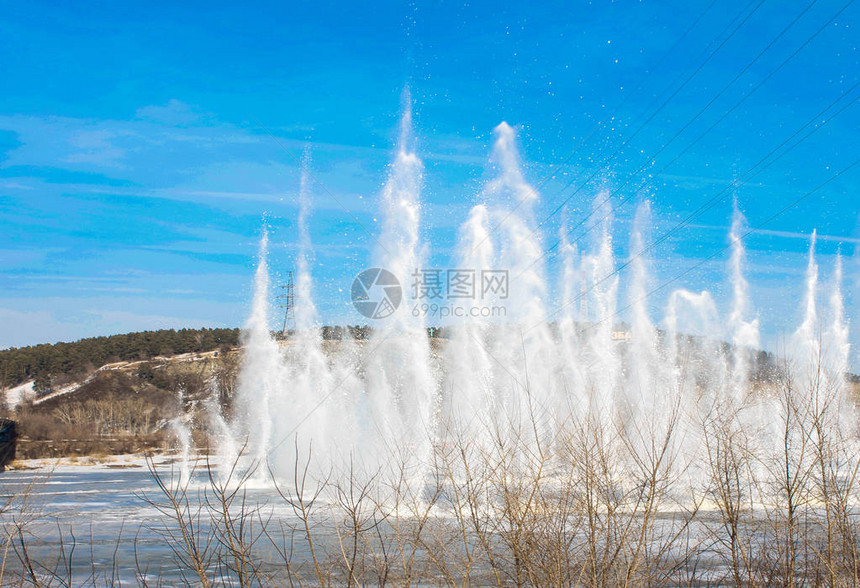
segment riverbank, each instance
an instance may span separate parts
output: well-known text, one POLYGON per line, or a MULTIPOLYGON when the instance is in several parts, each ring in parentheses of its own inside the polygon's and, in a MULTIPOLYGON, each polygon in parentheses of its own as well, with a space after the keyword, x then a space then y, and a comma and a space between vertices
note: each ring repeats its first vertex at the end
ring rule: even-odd
MULTIPOLYGON (((78 468, 89 468, 95 470, 126 469, 149 470, 148 459, 159 469, 180 464, 182 457, 176 452, 138 452, 137 453, 106 455, 77 455, 48 458, 17 459, 8 466, 7 470, 11 472, 18 471, 38 471, 47 473, 63 469, 78 471, 78 468)), ((190 458, 192 464, 198 463, 205 465, 205 456, 195 455, 190 458)))

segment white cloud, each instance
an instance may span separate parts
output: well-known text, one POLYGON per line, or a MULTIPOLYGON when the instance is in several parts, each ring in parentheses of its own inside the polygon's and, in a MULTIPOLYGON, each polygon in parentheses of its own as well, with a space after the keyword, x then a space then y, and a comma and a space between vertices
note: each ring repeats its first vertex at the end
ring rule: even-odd
MULTIPOLYGON (((762 229, 756 229, 751 231, 754 234, 772 236, 793 239, 798 239, 809 242, 811 238, 811 234, 807 233, 762 229)), ((827 241, 854 244, 860 244, 860 237, 832 235, 817 233, 816 237, 818 241, 827 241)), ((729 226, 691 224, 688 228, 695 229, 703 229, 719 231, 727 234, 731 230, 729 226)))
POLYGON ((191 106, 176 99, 171 99, 163 106, 155 105, 145 106, 138 109, 136 113, 136 118, 177 126, 187 126, 210 116, 197 111, 191 106))

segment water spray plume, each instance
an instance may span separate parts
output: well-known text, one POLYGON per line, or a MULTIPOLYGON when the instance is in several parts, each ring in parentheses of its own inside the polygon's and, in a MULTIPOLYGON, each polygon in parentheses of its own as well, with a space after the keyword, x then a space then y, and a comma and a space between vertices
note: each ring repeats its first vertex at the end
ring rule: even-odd
MULTIPOLYGON (((654 454, 654 439, 673 438, 663 449, 688 482, 706 477, 707 452, 713 449, 701 434, 708 426, 741 428, 764 454, 775 449, 780 435, 771 418, 782 410, 774 383, 755 379, 761 368, 759 323, 745 270, 744 218, 736 204, 729 234, 731 253, 726 261, 731 300, 722 310, 709 291, 674 290, 664 302, 646 303, 653 284, 652 262, 647 256, 652 205, 646 201, 638 207, 629 238, 628 316, 617 318, 620 285, 608 191, 592 194, 600 222, 590 245, 576 248, 567 232, 567 210, 558 233, 562 263, 555 279, 544 264, 543 236, 533 216, 541 194, 525 180, 514 128, 503 122, 496 128, 489 164, 492 174, 459 230, 451 266, 473 270, 479 295, 463 302, 467 312, 449 323, 446 340, 428 340, 425 317, 404 305, 390 316, 376 321, 369 340, 322 342, 313 289, 313 246, 308 228, 312 199, 307 169, 311 163, 307 152, 299 191, 297 329, 292 339, 279 345, 269 330, 268 232, 262 234, 251 312, 242 337, 245 347, 234 421, 214 420, 217 431, 231 431, 231 449, 244 445, 248 467, 271 467, 277 476, 287 476, 311 456, 320 477, 340 472, 407 476, 421 482, 432 469, 434 451, 466 438, 473 447, 487 449, 497 443, 516 443, 551 453, 569 427, 595 431, 596 443, 609 443, 622 433, 630 456, 654 454), (556 325, 546 323, 553 289, 566 301, 581 295, 581 309, 568 304, 556 325), (511 278, 506 291, 483 291, 482 272, 505 271, 511 278), (488 303, 505 311, 488 319, 475 312, 488 303)), ((426 267, 429 248, 421 236, 423 163, 414 150, 410 98, 406 90, 397 146, 379 200, 382 230, 368 266, 388 269, 408 295, 418 270, 426 267)), ((813 373, 822 373, 845 407, 844 376, 849 356, 848 330, 841 287, 841 257, 837 262, 823 330, 817 305, 818 273, 813 232, 807 269, 803 319, 792 340, 798 365, 792 385, 813 400, 813 373)))

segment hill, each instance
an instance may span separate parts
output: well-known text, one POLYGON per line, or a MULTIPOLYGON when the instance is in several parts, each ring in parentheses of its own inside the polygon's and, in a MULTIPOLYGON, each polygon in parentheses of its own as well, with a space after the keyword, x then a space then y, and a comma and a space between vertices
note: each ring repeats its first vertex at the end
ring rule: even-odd
POLYGON ((33 379, 36 396, 42 396, 51 393, 57 388, 83 379, 105 365, 116 362, 153 359, 154 357, 213 351, 222 347, 236 347, 239 343, 239 329, 219 328, 200 328, 202 329, 158 330, 82 339, 74 342, 38 345, 0 350, 0 388, 16 387, 33 379))
POLYGON ((18 458, 28 458, 131 453, 150 449, 163 450, 175 445, 173 426, 177 418, 188 424, 195 433, 194 444, 199 447, 208 446, 206 433, 212 405, 228 413, 235 388, 240 355, 239 348, 225 345, 216 350, 155 357, 151 359, 113 362, 93 371, 80 381, 57 387, 48 393, 23 399, 15 405, 13 417, 19 424, 20 436, 18 458))
MULTIPOLYGON (((179 418, 192 432, 194 446, 207 448, 213 408, 229 417, 241 360, 240 333, 238 329, 184 329, 142 332, 0 351, 0 388, 20 425, 21 441, 19 457, 49 457, 67 455, 115 454, 152 449, 166 449, 175 444, 171 428, 179 418)), ((751 378, 757 388, 765 383, 779 380, 781 372, 778 358, 763 352, 750 351, 751 378)), ((335 350, 341 338, 361 341, 370 337, 373 329, 357 327, 324 327, 321 333, 326 351, 335 350)), ((438 350, 450 334, 446 329, 427 329, 434 349, 438 350)), ((848 375, 854 395, 860 394, 860 377, 848 375)), ((628 353, 626 339, 616 341, 622 358, 628 353)), ((731 346, 724 344, 721 352, 731 357, 731 346)), ((0 394, 0 410, 5 398, 0 394)))

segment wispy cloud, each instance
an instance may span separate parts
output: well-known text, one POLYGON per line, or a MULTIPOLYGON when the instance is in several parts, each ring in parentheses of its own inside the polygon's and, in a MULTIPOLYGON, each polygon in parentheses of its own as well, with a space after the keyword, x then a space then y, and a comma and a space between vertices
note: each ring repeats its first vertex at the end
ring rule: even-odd
MULTIPOLYGON (((789 239, 800 239, 808 242, 811 238, 811 233, 808 233, 763 229, 752 230, 753 234, 772 236, 789 239)), ((860 237, 833 235, 817 233, 817 239, 820 241, 827 241, 851 244, 860 244, 860 237)), ((730 227, 717 225, 696 225, 692 224, 688 226, 693 229, 700 229, 718 231, 728 234, 730 227)))
POLYGON ((198 111, 195 107, 178 100, 174 98, 169 100, 165 105, 152 105, 144 106, 138 109, 135 114, 135 118, 161 123, 173 126, 187 126, 207 120, 214 120, 214 115, 198 111))

